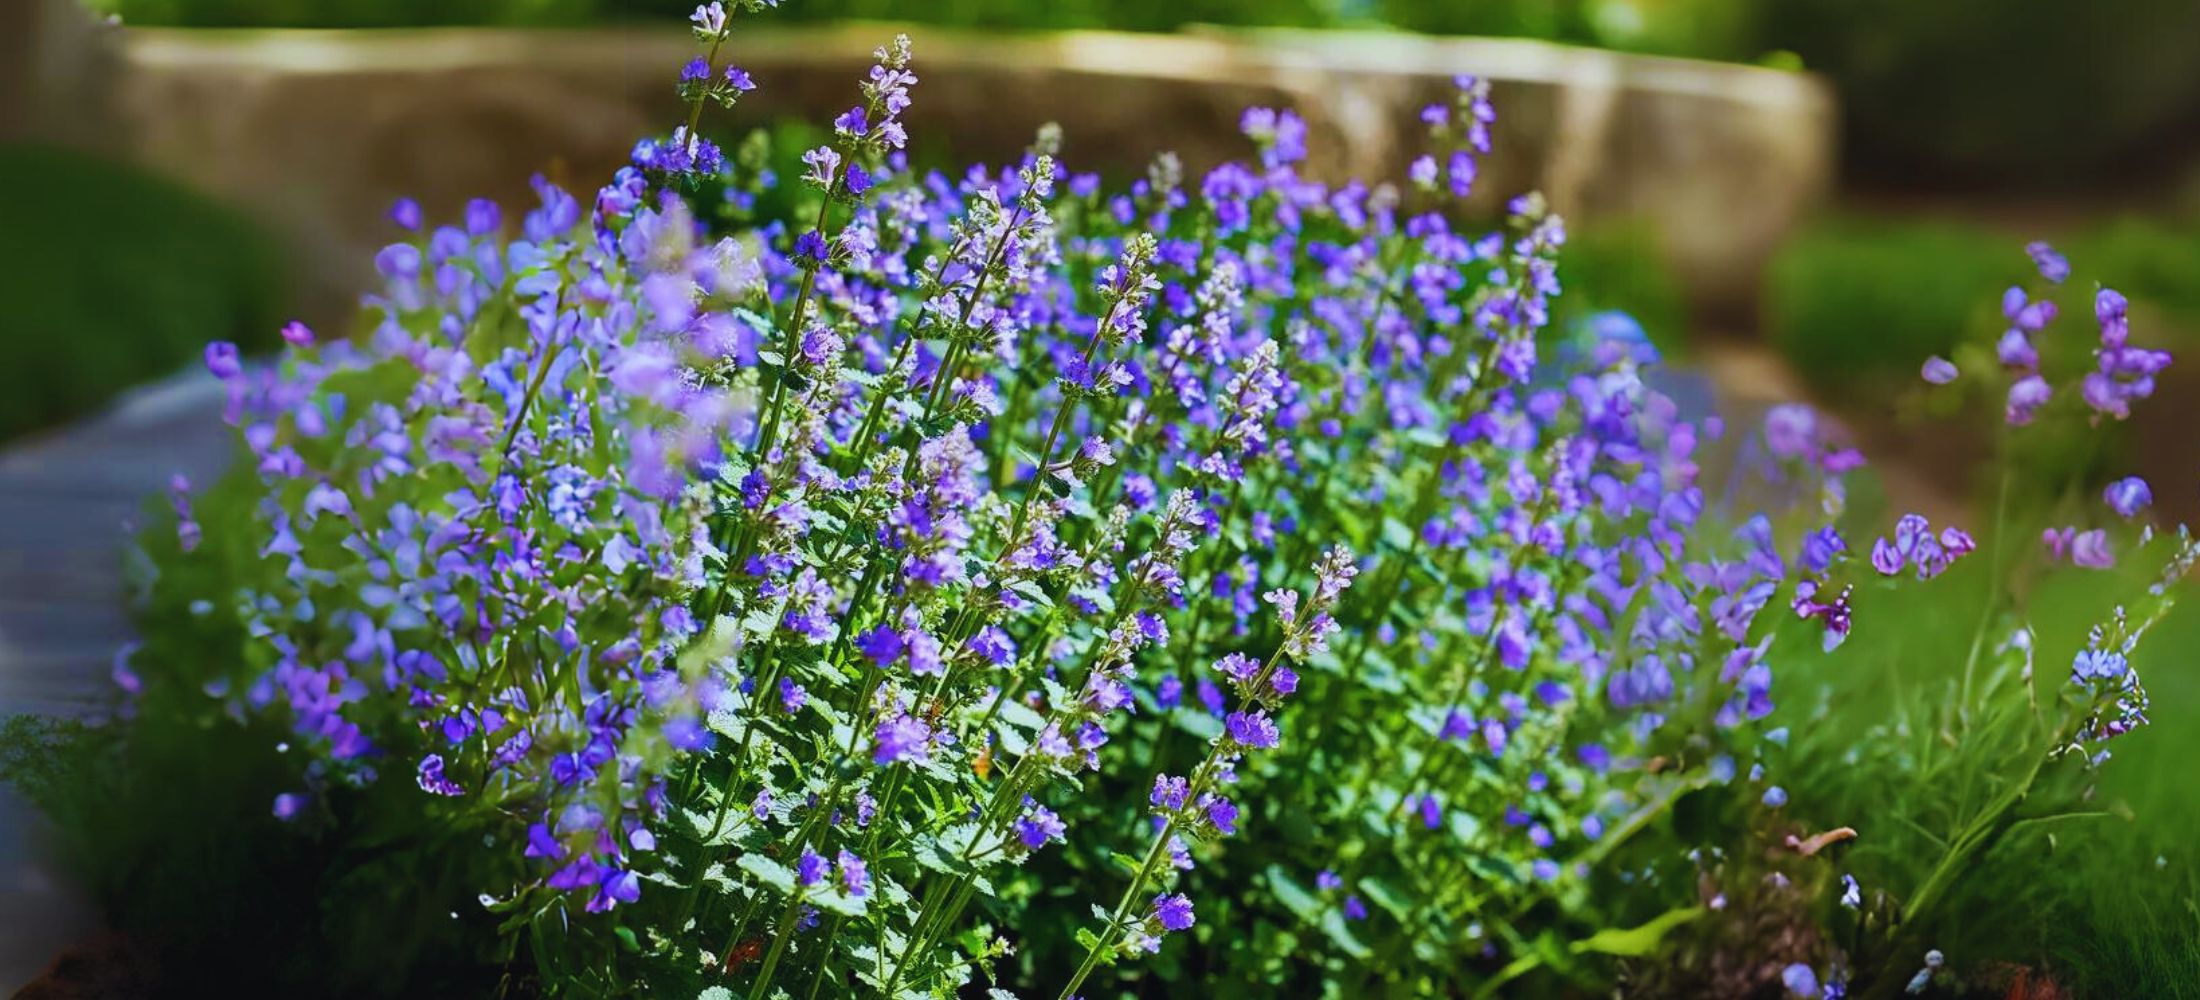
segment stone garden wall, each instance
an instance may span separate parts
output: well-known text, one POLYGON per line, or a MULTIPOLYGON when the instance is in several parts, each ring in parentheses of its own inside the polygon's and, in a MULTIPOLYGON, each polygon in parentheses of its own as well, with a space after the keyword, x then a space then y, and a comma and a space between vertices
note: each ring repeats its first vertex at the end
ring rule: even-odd
MULTIPOLYGON (((1289 104, 1309 120, 1317 174, 1397 178, 1419 147, 1418 107, 1444 96, 1454 73, 1491 77, 1501 121, 1480 189, 1487 200, 1542 187, 1579 226, 1627 218, 1651 222, 1696 306, 1710 311, 1746 309, 1768 251, 1831 186, 1836 108, 1829 87, 1812 76, 1757 68, 1638 57, 1511 40, 1421 38, 1383 34, 1217 31, 1163 36, 1102 33, 987 35, 913 26, 921 80, 909 121, 920 146, 953 141, 957 156, 1004 159, 1023 147, 1039 124, 1056 120, 1066 127, 1072 165, 1128 173, 1170 148, 1196 169, 1245 151, 1234 124, 1246 104, 1289 104)), ((621 162, 634 139, 677 121, 669 78, 691 51, 684 33, 669 26, 644 30, 530 31, 463 29, 376 32, 133 30, 112 33, 122 68, 113 86, 117 130, 138 160, 264 214, 291 237, 328 302, 351 294, 374 247, 388 235, 381 213, 392 198, 409 194, 446 217, 472 195, 525 204, 527 178, 537 171, 588 188, 621 162)), ((817 121, 848 106, 871 49, 897 27, 863 24, 757 31, 741 37, 731 56, 762 83, 729 121, 738 127, 796 114, 817 121)))

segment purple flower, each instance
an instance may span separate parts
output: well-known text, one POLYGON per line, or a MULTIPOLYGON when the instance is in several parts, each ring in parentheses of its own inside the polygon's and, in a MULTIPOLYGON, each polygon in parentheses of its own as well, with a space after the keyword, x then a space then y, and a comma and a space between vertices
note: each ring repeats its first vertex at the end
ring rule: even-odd
POLYGON ((1025 813, 1017 820, 1015 827, 1020 840, 1027 850, 1037 851, 1045 846, 1049 841, 1062 839, 1067 829, 1056 813, 1031 802, 1027 796, 1025 813))
POLYGON ((1252 749, 1267 749, 1276 746, 1280 737, 1278 726, 1264 713, 1258 711, 1250 713, 1239 712, 1230 714, 1225 721, 1226 731, 1231 739, 1239 744, 1252 749))
POLYGON ((1924 363, 1921 372, 1922 380, 1934 385, 1945 385, 1955 381, 1960 372, 1952 362, 1937 356, 1928 358, 1924 363))
POLYGON ((729 64, 725 69, 723 77, 728 86, 739 92, 746 92, 754 90, 756 86, 750 74, 740 67, 729 64))
POLYGON ((1224 835, 1235 834, 1239 810, 1233 801, 1223 795, 1203 796, 1203 810, 1209 824, 1218 832, 1224 835))
POLYGON ((235 344, 223 341, 217 341, 207 344, 204 353, 205 366, 216 378, 226 381, 238 377, 242 372, 238 349, 235 344))
POLYGON ((1152 805, 1158 810, 1172 812, 1182 808, 1189 795, 1189 786, 1186 778, 1166 775, 1157 775, 1149 798, 1152 805))
POLYGON ((825 857, 812 850, 805 849, 797 863, 796 870, 797 880, 800 886, 805 887, 814 886, 825 878, 829 870, 829 862, 825 857))
POLYGON ((2123 347, 2128 339, 2128 300, 2120 293, 2110 288, 2101 288, 2096 295, 2095 311, 2102 344, 2106 347, 2123 347))
POLYGON ((421 760, 416 770, 417 783, 422 790, 434 795, 449 797, 455 797, 465 795, 465 789, 445 776, 445 762, 439 754, 429 754, 421 760))
POLYGON ((874 758, 876 763, 883 765, 909 760, 924 760, 929 754, 930 727, 923 720, 904 714, 896 714, 878 725, 875 733, 876 747, 874 758))
POLYGON ((1767 807, 1777 809, 1785 806, 1788 801, 1788 795, 1784 789, 1776 784, 1767 788, 1762 797, 1762 802, 1767 807))
POLYGON ((829 252, 826 241, 822 234, 815 230, 809 230, 800 235, 795 242, 794 251, 796 258, 816 264, 823 264, 828 258, 829 252))
POLYGON ((307 801, 304 795, 293 793, 282 793, 274 797, 272 812, 275 818, 286 822, 295 819, 304 809, 307 801))
POLYGON ((281 336, 286 343, 298 347, 310 346, 314 341, 315 337, 313 331, 301 322, 293 320, 281 328, 281 336))
POLYGON ((2128 477, 2110 484, 2104 491, 2104 502, 2118 515, 2127 519, 2132 518, 2152 504, 2152 496, 2148 485, 2142 478, 2128 477))
POLYGON ((392 222, 401 228, 410 231, 418 231, 423 223, 422 211, 418 202, 410 198, 400 198, 391 204, 389 216, 392 222))
POLYGON ((2096 680, 2113 680, 2122 676, 2128 669, 2126 656, 2113 650, 2087 649, 2078 652, 2073 660, 2072 681, 2082 686, 2096 680))
POLYGON ((1818 1000, 1821 996, 1819 983, 1813 969, 1807 964, 1798 962, 1787 965, 1782 972, 1782 983, 1790 995, 1818 1000))
POLYGON ((2005 414, 2006 422, 2012 426, 2022 426, 2031 422, 2037 410, 2046 404, 2052 396, 2052 389, 2044 378, 2037 374, 2032 374, 2013 383, 2008 392, 2005 414))
POLYGON ((2070 276, 2071 270, 2066 258, 2044 241, 2036 241, 2026 245, 2025 250, 2034 263, 2041 277, 2051 283, 2060 284, 2070 276))
POLYGON ((1164 932, 1179 932, 1189 929, 1195 922, 1192 903, 1186 895, 1180 894, 1157 896, 1154 901, 1154 917, 1164 932))
POLYGON ((2004 332, 1997 344, 1997 357, 2001 364, 2010 369, 2027 372, 2036 372, 2039 365, 2039 356, 2029 337, 2021 330, 2012 328, 2004 332))
POLYGON ((2101 529, 2093 529, 2077 534, 2070 544, 2070 559, 2073 564, 2084 568, 2097 569, 2108 569, 2114 566, 2115 561, 2106 532, 2101 529))
POLYGON ((849 896, 859 898, 866 896, 869 888, 866 862, 858 856, 842 848, 837 854, 836 863, 844 889, 849 896))

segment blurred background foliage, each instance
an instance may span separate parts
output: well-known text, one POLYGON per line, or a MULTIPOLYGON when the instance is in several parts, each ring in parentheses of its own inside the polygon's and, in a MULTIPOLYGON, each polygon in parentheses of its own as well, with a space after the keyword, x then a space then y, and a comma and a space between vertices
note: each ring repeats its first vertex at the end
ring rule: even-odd
POLYGON ((0 392, 0 440, 52 424, 100 405, 124 388, 168 374, 198 356, 209 339, 230 339, 250 348, 271 345, 284 318, 287 280, 277 242, 242 215, 165 179, 109 159, 44 146, 0 144, 0 191, 11 192, 0 239, 0 300, 10 303, 10 334, 0 338, 0 367, 7 391, 0 392))

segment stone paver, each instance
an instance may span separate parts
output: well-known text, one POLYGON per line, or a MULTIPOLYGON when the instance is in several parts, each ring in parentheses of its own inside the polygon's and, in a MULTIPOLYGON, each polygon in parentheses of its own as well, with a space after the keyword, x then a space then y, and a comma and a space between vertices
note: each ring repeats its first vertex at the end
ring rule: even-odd
MULTIPOLYGON (((222 391, 209 375, 194 373, 134 391, 101 416, 65 430, 19 442, 0 452, 0 716, 28 713, 98 719, 107 704, 113 654, 127 638, 121 557, 130 522, 177 471, 202 482, 220 472, 231 446, 230 431, 218 418, 222 391)), ((59 950, 86 937, 96 928, 96 914, 48 865, 47 832, 28 804, 0 789, 0 994, 11 994, 36 975, 59 950)))

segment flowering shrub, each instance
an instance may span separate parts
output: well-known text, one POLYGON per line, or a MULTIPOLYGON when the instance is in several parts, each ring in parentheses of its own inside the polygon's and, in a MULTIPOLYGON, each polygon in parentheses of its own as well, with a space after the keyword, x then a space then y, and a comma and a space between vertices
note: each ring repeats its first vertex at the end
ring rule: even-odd
MULTIPOLYGON (((1764 768, 1776 637, 1809 657, 1850 635, 1852 587, 1882 577, 1933 578, 1975 548, 1963 531, 1906 517, 1862 556, 1834 528, 1857 457, 1808 410, 1783 407, 1750 433, 1739 480, 1773 507, 1755 515, 1710 499, 1699 462, 1725 429, 1644 386, 1656 354, 1628 335, 1554 347, 1545 336, 1565 227, 1531 194, 1488 233, 1454 221, 1490 143, 1487 86, 1473 79, 1423 114, 1432 147, 1399 185, 1325 184, 1300 174, 1307 129, 1290 111, 1249 109, 1241 124, 1257 155, 1190 179, 1172 156, 1119 192, 1059 164, 1051 128, 1017 164, 951 176, 912 169, 902 119, 918 79, 906 37, 881 48, 853 106, 784 181, 701 135, 701 113, 757 85, 721 57, 731 28, 716 2, 693 19, 706 54, 678 74, 690 115, 586 201, 538 181, 539 205, 511 226, 488 202, 433 230, 404 202, 359 347, 292 326, 271 368, 208 348, 248 456, 218 520, 180 483, 146 601, 231 623, 242 655, 199 664, 136 655, 117 670, 139 713, 221 714, 285 730, 286 780, 268 820, 344 839, 365 795, 385 821, 466 836, 440 843, 493 921, 461 920, 524 985, 571 995, 946 995, 971 984, 1097 995, 1120 978, 1290 991, 1305 978, 1438 992, 1551 975, 1593 983, 1701 915, 1674 804, 1707 787, 1738 788, 1770 810, 1788 799, 1764 768), (721 191, 747 221, 714 229, 681 195, 721 191), (793 207, 792 222, 754 212, 767 192, 793 207)), ((2121 361, 2102 363, 2109 403, 2145 394, 2121 361)), ((2099 741, 2129 718, 2103 710, 2072 739, 2099 741)))

